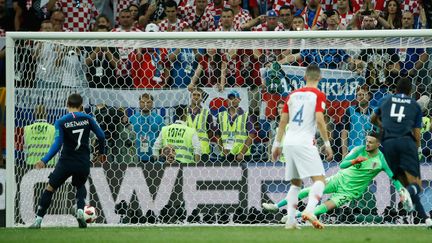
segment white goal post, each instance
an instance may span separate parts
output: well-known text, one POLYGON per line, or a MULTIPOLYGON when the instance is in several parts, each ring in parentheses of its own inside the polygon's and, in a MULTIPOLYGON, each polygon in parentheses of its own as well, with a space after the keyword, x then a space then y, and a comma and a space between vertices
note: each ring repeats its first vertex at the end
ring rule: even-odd
MULTIPOLYGON (((17 171, 16 124, 29 124, 29 119, 22 110, 39 98, 26 100, 26 96, 42 94, 50 87, 33 91, 34 87, 24 84, 18 85, 17 68, 36 63, 26 63, 26 55, 33 55, 21 52, 17 55, 17 44, 23 42, 50 43, 56 46, 87 47, 93 48, 98 46, 135 49, 142 48, 166 48, 217 49, 301 50, 344 49, 354 58, 361 50, 376 49, 423 48, 425 52, 431 54, 432 46, 432 30, 359 30, 357 31, 292 31, 270 32, 204 32, 130 33, 97 32, 83 33, 71 32, 61 33, 51 32, 47 33, 33 32, 7 32, 6 37, 6 202, 6 227, 28 224, 29 215, 20 215, 31 209, 35 210, 34 204, 26 205, 26 211, 22 209, 23 205, 19 203, 22 177, 31 173, 31 168, 17 171), (29 103, 20 104, 24 100, 29 103), (17 117, 17 111, 22 113, 17 117)), ((154 202, 163 197, 168 201, 171 194, 181 195, 188 216, 196 207, 200 208, 213 190, 221 194, 219 198, 214 195, 209 196, 219 212, 231 212, 230 221, 235 222, 232 218, 237 207, 261 209, 261 202, 275 201, 283 198, 287 183, 283 181, 283 164, 271 164, 266 161, 255 161, 250 164, 228 165, 224 164, 218 165, 216 160, 216 164, 183 167, 155 167, 149 170, 159 170, 182 178, 173 181, 167 179, 166 183, 172 183, 172 187, 167 186, 160 197, 158 189, 154 192, 147 188, 143 195, 134 195, 136 187, 109 195, 111 202, 101 202, 107 192, 97 191, 106 184, 96 185, 95 175, 109 176, 104 172, 123 172, 132 182, 132 177, 146 175, 136 181, 144 184, 150 175, 146 173, 148 164, 119 166, 107 165, 108 169, 100 167, 91 172, 92 184, 87 186, 92 188, 89 192, 92 202, 96 204, 101 216, 98 223, 116 224, 123 216, 114 215, 113 205, 119 203, 117 196, 123 192, 129 197, 124 199, 129 203, 130 197, 137 197, 138 202, 149 195, 154 197, 146 200, 151 206, 144 206, 144 202, 139 203, 141 208, 155 211, 158 217, 162 208, 154 202), (193 187, 210 179, 214 175, 216 182, 205 186, 202 191, 193 187), (273 181, 265 184, 269 191, 265 193, 262 182, 273 181), (177 180, 183 183, 176 191, 177 180), (275 188, 279 186, 285 189, 275 188)), ((181 104, 187 104, 189 97, 185 89, 179 90, 167 87, 163 90, 132 88, 115 90, 100 88, 90 88, 86 85, 81 91, 90 97, 84 97, 88 109, 94 110, 97 104, 102 102, 110 106, 118 108, 131 107, 132 101, 127 101, 128 97, 136 98, 142 93, 148 91, 164 100, 159 102, 167 102, 172 94, 174 98, 179 97, 181 104), (170 93, 164 96, 162 92, 170 93)), ((386 180, 386 187, 380 186, 374 188, 373 195, 386 194, 385 199, 377 198, 381 215, 387 206, 392 206, 388 202, 397 202, 395 194, 386 177, 381 173, 377 180, 386 180)), ((248 109, 252 100, 258 102, 259 116, 265 120, 265 108, 261 95, 254 96, 247 87, 240 93, 248 96, 241 105, 248 109)), ((431 184, 432 180, 432 161, 423 160, 422 171, 428 182, 428 194, 423 198, 430 206, 432 202, 431 184)), ((282 67, 288 76, 301 77, 303 69, 295 65, 282 67)), ((106 183, 117 190, 122 190, 126 182, 121 178, 116 178, 118 184, 111 185, 111 178, 102 178, 106 183)), ((347 73, 336 74, 334 70, 326 69, 329 79, 338 79, 347 73)), ((344 89, 354 88, 354 98, 356 86, 349 87, 345 82, 345 86, 331 95, 335 97, 342 95, 344 89)), ((326 167, 333 175, 337 170, 337 162, 326 167)), ((164 117, 167 122, 173 122, 168 117, 171 111, 167 109, 164 117)), ((46 96, 44 102, 52 102, 58 105, 59 100, 50 100, 46 96)), ((298 80, 290 84, 295 87, 302 86, 298 80)), ((430 81, 424 92, 430 96, 430 81)), ((259 59, 260 70, 267 68, 259 59)), ((421 70, 431 73, 426 64, 421 70)), ((431 65, 431 55, 425 63, 431 65)), ((228 86, 226 92, 237 89, 228 86)), ((55 113, 53 118, 58 119, 60 114, 55 113)), ((53 224, 62 223, 53 218, 53 224)), ((155 181, 165 179, 163 175, 155 181)), ((208 94, 214 88, 208 87, 208 94)), ((359 75, 349 71, 349 75, 359 75)), ((259 92, 263 92, 262 87, 258 87, 259 92)), ((355 213, 349 211, 347 217, 355 213)), ((274 219, 265 222, 275 223, 274 219)), ((326 86, 330 93, 332 87, 326 86)), ((43 173, 45 179, 49 173, 43 173)), ((213 211, 209 208, 205 214, 213 211)), ((367 71, 363 70, 363 78, 367 71)), ((416 80, 420 74, 416 72, 416 80)))

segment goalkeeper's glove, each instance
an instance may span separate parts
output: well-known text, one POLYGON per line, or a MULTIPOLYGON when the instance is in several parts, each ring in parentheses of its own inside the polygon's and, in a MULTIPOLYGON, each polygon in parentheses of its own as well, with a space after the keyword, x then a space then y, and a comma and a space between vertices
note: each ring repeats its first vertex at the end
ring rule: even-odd
POLYGON ((408 191, 406 188, 401 188, 401 190, 399 192, 400 198, 400 202, 401 200, 404 209, 408 212, 410 212, 414 210, 414 206, 412 202, 412 200, 408 191))
POLYGON ((367 160, 367 158, 362 157, 358 157, 355 159, 351 160, 351 164, 353 165, 361 163, 367 160))

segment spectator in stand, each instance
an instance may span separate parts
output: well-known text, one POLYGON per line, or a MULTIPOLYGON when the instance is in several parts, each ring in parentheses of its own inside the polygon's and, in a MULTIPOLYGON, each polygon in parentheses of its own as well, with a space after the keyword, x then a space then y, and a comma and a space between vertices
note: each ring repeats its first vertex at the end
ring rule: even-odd
POLYGON ((398 0, 388 0, 384 9, 383 13, 383 17, 387 22, 389 25, 391 29, 400 29, 402 26, 402 11, 400 7, 400 4, 398 0))
POLYGON ((135 114, 130 117, 130 122, 135 132, 137 137, 136 142, 137 153, 140 161, 144 163, 150 162, 154 162, 152 155, 152 148, 157 137, 158 137, 161 130, 163 126, 165 126, 163 118, 159 115, 153 111, 153 104, 154 100, 153 96, 147 93, 145 93, 140 96, 139 101, 139 110, 135 114))
POLYGON ((125 10, 121 10, 119 16, 119 22, 120 26, 111 30, 113 32, 140 32, 142 31, 133 25, 134 21, 131 11, 127 9, 123 9, 125 10))
MULTIPOLYGON (((371 5, 367 1, 360 10, 356 12, 354 16, 351 20, 351 22, 348 26, 347 29, 363 29, 362 25, 363 25, 364 20, 367 19, 371 18, 376 22, 375 24, 375 28, 379 29, 383 28, 386 29, 390 29, 391 27, 387 20, 380 16, 379 12, 370 7, 366 7, 371 5)), ((370 20, 365 20, 368 21, 370 20)))
POLYGON ((305 19, 306 26, 304 27, 307 29, 311 29, 316 25, 318 21, 318 17, 320 16, 322 11, 323 11, 319 2, 319 0, 309 0, 307 3, 307 5, 302 11, 300 15, 305 19))
POLYGON ((293 18, 291 30, 296 31, 301 31, 305 30, 305 21, 303 17, 299 15, 300 16, 294 16, 293 18))
POLYGON ((293 18, 293 11, 291 7, 287 5, 284 5, 280 8, 279 13, 279 22, 282 23, 283 27, 283 29, 287 31, 291 29, 293 18))
POLYGON ((313 30, 321 29, 319 30, 343 30, 345 26, 340 25, 340 18, 339 14, 337 10, 327 10, 323 12, 319 18, 317 25, 313 26, 313 30))
POLYGON ((104 15, 108 17, 110 23, 114 23, 114 17, 115 17, 112 9, 113 1, 114 0, 108 0, 110 1, 104 0, 93 0, 93 2, 99 14, 104 15))
POLYGON ((240 30, 235 28, 237 26, 234 26, 234 11, 230 8, 224 8, 221 14, 221 18, 220 23, 216 31, 235 31, 240 30))
POLYGON ((4 37, 7 30, 8 31, 13 31, 15 30, 14 21, 14 11, 10 11, 10 9, 7 9, 5 2, 5 0, 0 0, 0 37, 4 37))
MULTIPOLYGON (((48 11, 46 5, 41 6, 41 0, 35 0, 31 1, 25 0, 13 0, 13 7, 15 11, 15 18, 14 20, 15 30, 20 31, 39 31, 42 21, 47 19, 49 15, 48 11)), ((50 0, 53 1, 55 0, 50 0)))
POLYGON ((96 23, 95 27, 103 26, 109 29, 107 30, 110 31, 111 31, 112 27, 111 23, 108 17, 104 15, 99 15, 96 19, 96 23))
POLYGON ((59 72, 61 76, 62 87, 67 88, 88 88, 88 82, 86 79, 86 70, 85 55, 82 49, 77 47, 69 46, 71 47, 65 47, 61 49, 60 55, 60 65, 61 69, 59 72))
POLYGON ((99 14, 92 0, 82 0, 78 1, 74 0, 48 0, 47 7, 48 11, 52 11, 56 8, 60 9, 66 15, 65 23, 64 27, 72 31, 77 32, 86 32, 91 30, 96 18, 99 14))
MULTIPOLYGON (((36 42, 34 47, 34 51, 32 56, 35 58, 36 65, 35 78, 35 88, 59 88, 61 85, 61 73, 57 70, 62 67, 61 65, 62 47, 51 42, 36 42)), ((52 31, 53 27, 49 19, 42 22, 40 29, 42 31, 52 31)))
MULTIPOLYGON (((204 54, 204 51, 196 49, 188 48, 173 48, 168 50, 168 57, 171 64, 170 72, 170 76, 171 82, 169 82, 171 88, 186 88, 191 82, 193 76, 198 65, 197 57, 198 57, 204 54)), ((193 31, 191 27, 187 26, 183 31, 193 31)))
POLYGON ((370 122, 370 118, 373 112, 373 108, 370 107, 369 103, 370 97, 369 90, 367 86, 357 87, 356 104, 351 106, 346 109, 346 113, 342 118, 342 124, 343 128, 341 132, 342 146, 342 156, 344 157, 355 147, 362 145, 365 141, 366 135, 372 129, 372 125, 370 122))
MULTIPOLYGON (((266 18, 266 22, 255 27, 252 27, 252 31, 283 31, 284 29, 283 24, 279 23, 277 13, 273 10, 269 10, 267 13, 266 18)), ((266 49, 263 54, 263 50, 258 49, 254 49, 253 52, 256 59, 259 60, 262 66, 265 66, 265 64, 273 62, 279 59, 281 54, 281 50, 266 49)))
POLYGON ((64 13, 60 10, 54 10, 51 14, 50 20, 53 26, 53 31, 58 32, 69 32, 69 30, 64 27, 65 17, 64 13))
MULTIPOLYGON (((397 49, 394 49, 394 53, 391 53, 391 59, 396 63, 391 69, 391 76, 397 77, 398 76, 409 76, 415 81, 418 71, 421 70, 428 59, 428 55, 423 48, 401 48, 397 49)), ((410 12, 404 12, 402 20, 402 29, 414 29, 414 15, 410 12)), ((411 40, 408 39, 408 44, 411 40)))
POLYGON ((294 16, 301 16, 303 11, 306 7, 306 0, 292 0, 293 2, 294 9, 293 10, 294 12, 294 16))
POLYGON ((187 22, 186 22, 182 20, 177 17, 177 4, 174 0, 170 0, 165 3, 165 9, 166 19, 162 20, 159 24, 159 31, 162 32, 170 32, 174 31, 175 32, 179 32, 183 31, 184 28, 188 26, 187 22))
POLYGON ((133 3, 132 4, 131 3, 127 9, 131 12, 131 13, 133 21, 133 25, 137 27, 138 29, 138 20, 139 6, 137 4, 133 3))
POLYGON ((40 32, 52 32, 53 30, 53 26, 50 20, 46 20, 42 21, 40 29, 40 32))
MULTIPOLYGON (((375 108, 378 104, 378 101, 384 96, 388 94, 389 91, 396 82, 399 74, 395 68, 400 59, 397 56, 392 54, 396 51, 393 49, 379 49, 365 49, 361 50, 359 57, 366 65, 366 74, 365 72, 366 84, 369 86, 370 90, 377 90, 373 93, 370 105, 375 108), (394 70, 394 72, 390 71, 394 70)), ((377 28, 378 21, 370 15, 368 16, 364 16, 362 21, 361 28, 363 30, 373 30, 377 28)), ((369 43, 363 43, 367 45, 369 43)))
POLYGON ((354 16, 354 14, 350 6, 350 0, 338 0, 337 2, 336 9, 338 12, 340 16, 340 25, 344 27, 344 29, 346 29, 354 16))
POLYGON ((166 17, 165 10, 165 4, 166 0, 154 0, 156 1, 148 0, 141 0, 140 4, 138 21, 139 25, 145 27, 148 25, 146 24, 152 23, 159 24, 166 17))
POLYGON ((178 14, 181 20, 185 21, 190 26, 196 31, 215 31, 215 22, 211 12, 206 10, 207 0, 195 0, 195 6, 180 6, 178 9, 178 14))
MULTIPOLYGON (((148 88, 152 89, 164 87, 169 76, 169 70, 168 68, 169 62, 166 48, 140 48, 132 52, 129 56, 129 60, 131 61, 131 65, 130 74, 132 78, 133 82, 133 86, 136 88, 148 88)), ((146 32, 158 32, 159 28, 156 24, 148 24, 146 28, 146 32)))
POLYGON ((207 49, 206 53, 199 61, 199 63, 190 84, 188 86, 188 90, 191 91, 196 87, 214 87, 221 92, 224 88, 226 83, 226 76, 227 62, 226 55, 222 54, 220 50, 212 49, 207 49))
MULTIPOLYGON (((116 19, 115 20, 115 25, 120 24, 119 18, 120 16, 121 11, 126 9, 129 10, 129 6, 132 4, 135 4, 139 1, 135 0, 111 0, 112 4, 112 6, 113 14, 116 19)), ((133 22, 135 22, 135 17, 134 19, 135 14, 132 14, 133 22)))
POLYGON ((218 28, 220 19, 221 19, 223 9, 225 8, 223 0, 213 0, 212 2, 207 5, 204 12, 208 12, 212 15, 214 20, 214 24, 215 28, 218 28))
POLYGON ((241 1, 242 0, 228 0, 230 7, 233 10, 234 14, 234 28, 237 29, 242 29, 244 24, 245 24, 252 20, 252 17, 250 16, 248 11, 240 7, 241 1))
POLYGON ((265 22, 258 25, 254 27, 252 27, 252 31, 283 31, 284 29, 284 25, 277 20, 279 20, 279 16, 277 14, 274 10, 269 10, 266 15, 265 18, 265 22))
POLYGON ((299 53, 295 54, 291 54, 278 61, 281 64, 297 62, 302 62, 303 65, 306 66, 313 64, 319 65, 320 68, 335 69, 340 69, 344 63, 347 63, 351 71, 355 71, 359 73, 363 70, 363 61, 353 58, 349 55, 342 49, 323 49, 319 50, 315 49, 302 49, 299 53))
MULTIPOLYGON (((86 49, 87 51, 87 56, 86 61, 87 69, 86 76, 89 83, 89 88, 119 88, 115 74, 115 70, 118 65, 120 58, 117 48, 113 47, 90 47, 86 49)), ((99 25, 96 31, 101 32, 107 32, 109 31, 107 26, 99 25)))
MULTIPOLYGON (((120 88, 127 88, 132 87, 132 81, 131 74, 132 70, 129 70, 131 65, 130 55, 133 53, 134 49, 133 47, 123 47, 118 49, 120 58, 120 60, 117 71, 117 76, 118 78, 117 83, 120 88)), ((131 12, 127 8, 120 11, 119 22, 120 26, 111 30, 111 32, 141 32, 141 30, 133 26, 133 20, 131 12)))

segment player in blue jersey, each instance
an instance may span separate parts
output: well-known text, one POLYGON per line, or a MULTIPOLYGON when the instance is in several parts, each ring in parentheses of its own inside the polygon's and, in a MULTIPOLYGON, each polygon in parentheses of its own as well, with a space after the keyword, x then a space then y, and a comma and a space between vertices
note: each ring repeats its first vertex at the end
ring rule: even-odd
POLYGON ((412 85, 411 80, 407 78, 401 78, 398 82, 396 88, 396 94, 387 96, 382 99, 371 118, 372 123, 379 126, 383 134, 382 141, 384 155, 395 177, 405 186, 409 193, 418 215, 425 224, 430 228, 432 227, 432 221, 426 213, 421 203, 419 195, 421 191, 420 166, 418 151, 420 152, 420 131, 422 127, 422 115, 421 108, 414 99, 410 97, 412 85))
POLYGON ((94 119, 87 114, 81 112, 83 109, 82 105, 83 101, 82 97, 78 94, 73 94, 68 97, 67 106, 69 113, 58 119, 55 123, 55 140, 49 151, 35 166, 38 169, 44 168, 46 165, 59 151, 63 147, 60 158, 54 170, 49 176, 49 180, 48 185, 42 195, 39 204, 36 215, 36 220, 29 228, 40 228, 42 220, 50 205, 54 193, 68 178, 72 176, 72 185, 76 187, 76 192, 77 210, 76 217, 80 228, 86 228, 87 225, 84 219, 84 213, 85 199, 87 192, 85 186, 90 170, 90 153, 89 140, 90 130, 96 134, 99 143, 97 159, 102 163, 106 161, 105 150, 105 138, 104 133, 94 119))

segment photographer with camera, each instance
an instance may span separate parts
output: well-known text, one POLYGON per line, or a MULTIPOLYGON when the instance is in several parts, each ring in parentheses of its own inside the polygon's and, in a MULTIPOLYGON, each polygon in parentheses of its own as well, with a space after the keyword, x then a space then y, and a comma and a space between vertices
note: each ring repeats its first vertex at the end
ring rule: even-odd
POLYGON ((364 24, 365 20, 366 22, 373 21, 374 23, 375 29, 391 29, 391 25, 381 16, 379 11, 375 10, 374 9, 371 2, 370 1, 366 1, 363 6, 359 11, 357 11, 347 28, 348 29, 357 30, 361 29, 365 29, 364 24))
MULTIPOLYGON (((115 77, 115 70, 118 65, 119 61, 119 53, 116 48, 112 47, 87 47, 86 50, 88 54, 85 60, 87 67, 86 77, 89 83, 89 88, 112 88, 116 87, 117 81, 115 77)), ((98 25, 95 29, 99 32, 109 32, 108 26, 98 25)))
POLYGON ((340 25, 340 16, 338 11, 336 10, 328 10, 324 12, 319 16, 317 24, 311 29, 314 30, 344 30, 345 28, 344 26, 340 25))

